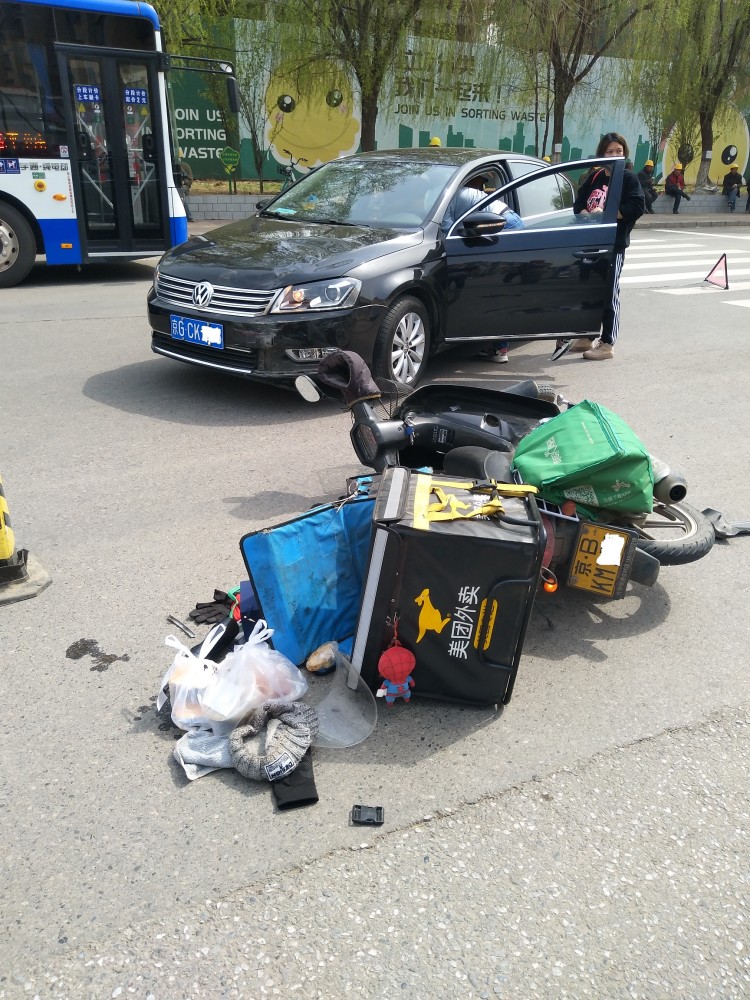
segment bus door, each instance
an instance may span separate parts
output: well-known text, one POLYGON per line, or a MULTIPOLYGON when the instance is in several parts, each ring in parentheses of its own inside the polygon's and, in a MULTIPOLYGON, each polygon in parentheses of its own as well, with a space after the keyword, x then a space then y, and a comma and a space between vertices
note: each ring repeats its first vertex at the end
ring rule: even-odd
POLYGON ((84 258, 142 255, 144 250, 159 252, 169 246, 169 212, 163 144, 160 140, 164 125, 161 121, 156 56, 129 50, 105 50, 58 45, 69 135, 73 141, 69 151, 74 168, 80 234, 84 258))

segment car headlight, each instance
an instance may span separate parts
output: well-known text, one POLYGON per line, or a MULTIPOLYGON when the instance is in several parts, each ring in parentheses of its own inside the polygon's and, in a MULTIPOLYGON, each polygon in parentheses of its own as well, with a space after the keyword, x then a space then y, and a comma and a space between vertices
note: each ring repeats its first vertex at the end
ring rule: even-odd
POLYGON ((270 311, 274 313, 300 312, 308 310, 324 310, 348 308, 356 302, 361 288, 361 281, 353 278, 339 278, 315 283, 291 285, 282 290, 270 311))

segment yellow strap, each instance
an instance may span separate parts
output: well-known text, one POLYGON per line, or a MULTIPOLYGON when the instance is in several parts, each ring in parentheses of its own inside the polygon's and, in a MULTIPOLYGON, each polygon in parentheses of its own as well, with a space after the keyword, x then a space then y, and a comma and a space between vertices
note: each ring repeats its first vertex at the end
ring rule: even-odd
POLYGON ((445 521, 459 519, 467 519, 479 516, 491 516, 495 514, 501 514, 505 511, 499 497, 493 497, 479 507, 474 507, 457 499, 454 494, 447 494, 438 486, 434 485, 431 492, 439 498, 437 502, 429 504, 427 514, 428 521, 445 521))
POLYGON ((431 522, 452 520, 469 517, 486 516, 505 513, 498 497, 522 497, 539 492, 537 488, 526 484, 521 485, 502 483, 491 480, 480 486, 470 480, 420 474, 417 478, 414 501, 413 527, 419 530, 429 530, 431 522), (487 494, 491 499, 474 510, 471 505, 457 499, 451 491, 452 488, 467 493, 475 493, 487 494), (470 515, 462 514, 459 508, 473 511, 470 515), (433 496, 437 497, 437 501, 433 502, 433 496))
POLYGON ((499 483, 491 479, 488 486, 475 486, 473 492, 490 493, 497 492, 500 496, 513 497, 521 497, 538 493, 538 489, 532 485, 526 484, 515 484, 499 483))

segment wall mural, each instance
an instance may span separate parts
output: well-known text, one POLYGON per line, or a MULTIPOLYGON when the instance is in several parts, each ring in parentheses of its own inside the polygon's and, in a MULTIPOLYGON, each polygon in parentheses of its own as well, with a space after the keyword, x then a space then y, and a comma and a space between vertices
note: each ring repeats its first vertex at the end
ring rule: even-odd
MULTIPOLYGON (((453 61, 457 72, 445 78, 451 81, 425 97, 431 88, 430 67, 434 77, 435 55, 425 56, 425 71, 420 73, 419 52, 415 52, 409 76, 386 87, 377 118, 376 141, 379 149, 427 146, 432 135, 439 137, 443 146, 487 149, 534 154, 547 136, 546 153, 551 153, 551 124, 543 110, 517 98, 511 74, 502 74, 504 83, 492 86, 481 82, 475 60, 469 55, 453 61)), ((300 87, 293 77, 267 70, 264 179, 279 180, 279 167, 293 162, 297 176, 325 161, 357 151, 359 142, 360 118, 353 87, 346 75, 334 62, 315 86, 300 87)), ((629 71, 624 60, 603 58, 575 94, 567 109, 561 159, 568 160, 592 156, 601 134, 611 130, 622 132, 628 140, 636 171, 652 156, 647 127, 638 112, 624 109, 622 100, 614 96, 618 74, 629 71)), ((174 73, 172 89, 177 115, 177 138, 197 178, 226 176, 218 157, 225 139, 218 113, 202 93, 199 75, 174 73)), ((750 92, 734 95, 734 106, 716 123, 710 181, 718 184, 734 163, 747 178, 750 154, 750 92)), ((656 158, 655 175, 667 175, 678 160, 679 145, 674 128, 661 143, 656 158)), ((257 177, 247 125, 240 120, 241 154, 239 176, 245 179, 257 177)), ((694 183, 700 163, 700 147, 684 171, 687 184, 694 183)))
POLYGON ((274 73, 270 78, 266 92, 266 105, 268 116, 265 132, 267 147, 271 155, 278 163, 289 164, 291 155, 294 162, 299 162, 298 170, 310 169, 327 161, 356 151, 359 143, 360 122, 356 110, 350 83, 343 73, 332 63, 327 81, 306 92, 300 90, 292 78, 274 73))

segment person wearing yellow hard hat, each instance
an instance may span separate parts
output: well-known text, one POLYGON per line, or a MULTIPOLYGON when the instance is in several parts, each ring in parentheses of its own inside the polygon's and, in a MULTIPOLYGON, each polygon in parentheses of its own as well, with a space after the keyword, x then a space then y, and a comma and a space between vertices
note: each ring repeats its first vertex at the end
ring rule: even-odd
POLYGON ((655 187, 655 182, 653 174, 654 168, 654 161, 649 159, 645 163, 643 169, 638 172, 637 176, 644 194, 646 212, 650 214, 655 214, 653 205, 659 195, 655 187))
POLYGON ((665 194, 674 198, 673 214, 678 214, 679 206, 682 198, 689 202, 691 197, 684 192, 684 186, 683 166, 679 163, 675 163, 672 171, 665 180, 665 194))
POLYGON ((734 212, 736 207, 736 203, 744 182, 744 179, 737 165, 733 164, 723 180, 722 190, 722 194, 728 197, 728 202, 730 211, 734 212))
POLYGON ((434 147, 441 147, 441 138, 434 136, 429 139, 429 146, 434 147))

